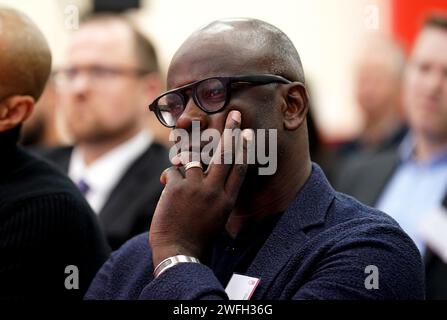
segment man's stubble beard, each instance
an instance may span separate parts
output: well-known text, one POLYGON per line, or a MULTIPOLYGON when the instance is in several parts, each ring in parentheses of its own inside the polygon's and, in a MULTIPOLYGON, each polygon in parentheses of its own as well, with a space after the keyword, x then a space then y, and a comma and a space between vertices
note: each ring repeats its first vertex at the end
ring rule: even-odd
POLYGON ((138 131, 137 126, 134 122, 130 122, 117 129, 108 129, 101 126, 96 125, 86 133, 79 135, 73 134, 74 140, 76 144, 99 144, 109 142, 109 141, 118 139, 123 136, 130 135, 130 132, 134 131, 138 131))

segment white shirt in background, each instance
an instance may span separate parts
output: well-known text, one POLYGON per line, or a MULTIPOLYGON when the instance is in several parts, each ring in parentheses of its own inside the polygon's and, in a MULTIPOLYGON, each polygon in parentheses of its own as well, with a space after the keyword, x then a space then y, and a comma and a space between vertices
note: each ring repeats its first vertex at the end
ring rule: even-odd
POLYGON ((153 140, 153 136, 146 131, 141 132, 102 156, 88 166, 85 164, 81 150, 75 147, 72 153, 69 165, 68 174, 71 179, 77 184, 82 180, 90 187, 85 196, 92 209, 98 214, 103 207, 111 192, 127 170, 137 158, 141 156, 149 147, 153 140))

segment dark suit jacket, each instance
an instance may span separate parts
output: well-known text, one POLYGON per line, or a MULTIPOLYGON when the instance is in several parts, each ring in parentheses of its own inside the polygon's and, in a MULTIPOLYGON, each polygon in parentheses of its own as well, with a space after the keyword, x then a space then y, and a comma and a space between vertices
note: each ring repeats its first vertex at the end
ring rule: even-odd
MULTIPOLYGON (((371 206, 375 206, 382 192, 394 173, 399 164, 399 155, 396 149, 377 153, 363 153, 351 158, 339 171, 334 182, 334 187, 339 191, 353 196, 362 202, 371 206)), ((447 299, 447 265, 435 254, 428 248, 424 256, 426 274, 426 299, 447 299)), ((447 207, 447 194, 443 204, 447 207)))
POLYGON ((399 156, 395 149, 381 152, 363 152, 351 157, 339 168, 334 180, 334 186, 336 190, 350 195, 367 205, 371 206, 375 205, 384 188, 390 179, 399 164, 399 156))
MULTIPOLYGON (((334 191, 317 165, 313 165, 312 174, 282 216, 248 268, 246 275, 259 278, 260 282, 252 297, 253 300, 290 299, 424 299, 423 266, 419 252, 414 244, 393 219, 377 210, 366 206, 352 198, 334 191), (369 289, 364 285, 369 274, 364 268, 371 265, 377 266, 379 273, 379 290, 369 289)), ((107 261, 96 276, 86 295, 86 299, 225 299, 226 295, 222 285, 208 266, 196 263, 182 263, 169 269, 154 280, 151 252, 147 242, 148 237, 147 233, 134 238, 128 242, 107 261)))
MULTIPOLYGON (((163 187, 159 180, 162 171, 170 166, 167 149, 161 145, 153 142, 150 147, 129 167, 111 193, 104 206, 99 213, 99 219, 111 247, 114 250, 118 249, 124 242, 136 235, 149 229, 151 219, 163 187)), ((68 172, 69 163, 73 147, 62 147, 45 152, 43 155, 58 166, 66 173, 68 172)))

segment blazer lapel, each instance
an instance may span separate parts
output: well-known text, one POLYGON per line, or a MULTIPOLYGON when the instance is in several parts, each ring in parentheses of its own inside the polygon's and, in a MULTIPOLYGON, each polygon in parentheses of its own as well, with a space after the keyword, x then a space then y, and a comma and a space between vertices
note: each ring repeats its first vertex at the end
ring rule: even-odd
POLYGON ((142 195, 146 195, 148 191, 138 188, 145 184, 146 188, 153 174, 153 168, 151 168, 151 161, 153 161, 154 153, 151 149, 152 145, 128 168, 111 192, 99 214, 101 220, 106 227, 120 217, 120 215, 129 216, 133 213, 128 211, 133 207, 138 206, 140 202, 139 200, 142 195))
POLYGON ((321 169, 313 163, 312 172, 308 180, 298 194, 296 198, 284 213, 268 239, 257 255, 247 271, 248 276, 256 277, 261 280, 253 296, 253 299, 271 299, 275 297, 265 296, 274 283, 276 276, 280 273, 299 246, 305 242, 306 238, 305 229, 312 226, 324 223, 327 211, 335 196, 335 192, 329 184, 321 169))
POLYGON ((54 149, 44 152, 40 155, 47 159, 51 162, 53 163, 65 173, 68 174, 71 157, 73 150, 73 146, 68 146, 66 147, 62 147, 54 149))
POLYGON ((370 201, 363 202, 368 205, 372 206, 376 205, 378 200, 386 186, 389 182, 392 176, 395 172, 400 163, 399 153, 395 152, 388 152, 381 158, 375 159, 375 165, 368 168, 371 179, 363 181, 373 181, 376 183, 370 183, 365 186, 374 192, 370 192, 372 196, 370 201))
MULTIPOLYGON (((164 148, 154 142, 128 169, 118 183, 113 189, 99 215, 106 228, 110 225, 116 222, 116 220, 125 217, 129 219, 134 219, 133 215, 138 214, 143 204, 150 202, 150 196, 158 197, 161 192, 161 184, 159 181, 159 176, 164 169, 170 164, 164 148)), ((154 208, 147 207, 148 212, 154 208)))

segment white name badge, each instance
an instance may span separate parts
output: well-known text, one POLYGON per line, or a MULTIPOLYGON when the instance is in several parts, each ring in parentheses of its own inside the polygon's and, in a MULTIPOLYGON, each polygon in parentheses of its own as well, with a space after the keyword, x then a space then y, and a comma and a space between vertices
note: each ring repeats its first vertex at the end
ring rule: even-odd
POLYGON ((230 300, 249 300, 256 288, 260 281, 260 279, 243 275, 237 274, 233 274, 233 275, 228 284, 225 290, 230 300))
POLYGON ((447 264, 447 210, 444 208, 436 208, 425 218, 420 222, 419 229, 419 233, 422 238, 430 249, 434 252, 447 264))

